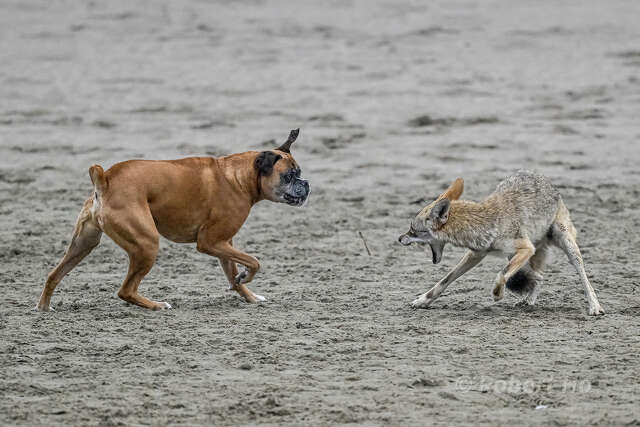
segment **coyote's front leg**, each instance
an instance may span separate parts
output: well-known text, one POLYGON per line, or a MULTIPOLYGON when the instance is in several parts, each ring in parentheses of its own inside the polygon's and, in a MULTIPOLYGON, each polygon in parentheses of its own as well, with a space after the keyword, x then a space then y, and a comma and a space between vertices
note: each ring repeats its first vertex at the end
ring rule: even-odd
POLYGON ((524 266, 535 253, 535 248, 528 238, 521 239, 514 240, 514 246, 516 251, 514 256, 510 260, 507 266, 503 270, 498 273, 493 291, 494 300, 498 301, 502 299, 504 295, 504 290, 506 282, 519 270, 524 266))
POLYGON ((411 303, 413 308, 425 308, 438 298, 438 297, 448 286, 450 284, 462 275, 474 267, 486 256, 486 252, 477 252, 469 250, 452 270, 431 289, 427 292, 421 295, 411 303))

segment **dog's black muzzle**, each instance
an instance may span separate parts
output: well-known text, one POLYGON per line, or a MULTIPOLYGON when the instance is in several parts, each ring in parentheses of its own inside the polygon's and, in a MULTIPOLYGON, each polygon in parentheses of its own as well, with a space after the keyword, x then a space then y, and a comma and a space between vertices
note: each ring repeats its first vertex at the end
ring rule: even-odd
POLYGON ((310 190, 309 184, 307 180, 297 178, 291 186, 290 192, 284 193, 284 197, 287 203, 291 205, 297 206, 301 206, 306 200, 309 194, 310 190))

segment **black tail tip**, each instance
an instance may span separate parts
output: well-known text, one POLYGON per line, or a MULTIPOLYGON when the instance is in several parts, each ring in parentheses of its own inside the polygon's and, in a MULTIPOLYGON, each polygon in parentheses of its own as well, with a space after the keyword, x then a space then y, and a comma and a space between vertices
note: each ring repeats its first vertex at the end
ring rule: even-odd
POLYGON ((536 280, 528 271, 518 270, 506 283, 506 288, 515 293, 521 295, 525 295, 535 288, 536 284, 536 280))

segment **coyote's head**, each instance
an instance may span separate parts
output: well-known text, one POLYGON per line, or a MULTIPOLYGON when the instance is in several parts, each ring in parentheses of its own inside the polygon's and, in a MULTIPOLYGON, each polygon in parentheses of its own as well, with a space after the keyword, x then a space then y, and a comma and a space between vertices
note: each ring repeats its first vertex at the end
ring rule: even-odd
POLYGON ((446 242, 438 238, 438 231, 447 223, 451 201, 459 199, 463 192, 464 186, 464 182, 462 178, 457 178, 436 200, 422 209, 411 222, 409 231, 398 238, 399 242, 405 246, 415 242, 420 243, 428 243, 431 247, 433 264, 437 264, 441 261, 443 250, 446 242))

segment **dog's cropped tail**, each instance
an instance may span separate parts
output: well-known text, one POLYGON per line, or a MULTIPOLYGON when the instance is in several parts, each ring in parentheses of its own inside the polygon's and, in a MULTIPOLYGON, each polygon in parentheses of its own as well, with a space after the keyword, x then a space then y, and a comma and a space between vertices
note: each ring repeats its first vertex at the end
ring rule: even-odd
POLYGON ((528 271, 525 267, 515 273, 506 283, 506 288, 512 292, 519 295, 527 295, 536 285, 536 280, 533 276, 531 271, 528 271))
POLYGON ((107 187, 107 183, 104 175, 104 171, 101 166, 96 164, 89 168, 89 173, 90 177, 95 189, 96 193, 100 195, 105 191, 107 187))

